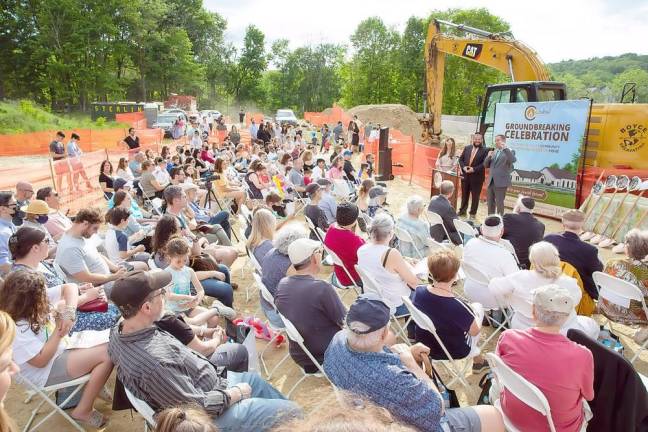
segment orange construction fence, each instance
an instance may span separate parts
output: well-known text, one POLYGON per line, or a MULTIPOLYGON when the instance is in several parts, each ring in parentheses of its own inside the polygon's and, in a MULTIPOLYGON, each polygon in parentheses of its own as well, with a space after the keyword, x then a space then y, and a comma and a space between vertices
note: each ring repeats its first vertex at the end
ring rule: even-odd
POLYGON ((115 116, 117 122, 128 123, 133 127, 137 129, 143 129, 147 128, 147 122, 144 113, 140 111, 141 112, 123 113, 117 113, 115 116))
MULTIPOLYGON (((43 154, 49 154, 49 143, 53 141, 57 131, 54 130, 50 131, 44 131, 27 133, 6 135, 0 135, 0 156, 25 156, 43 154)), ((127 134, 127 130, 122 128, 113 128, 111 129, 85 129, 65 130, 63 131, 68 139, 71 133, 76 133, 80 136, 79 145, 82 150, 86 152, 90 152, 103 149, 111 149, 125 145, 121 143, 127 134)), ((136 133, 140 138, 141 145, 160 144, 163 138, 163 131, 160 129, 136 129, 136 133)))
POLYGON ((254 119, 254 120, 257 125, 262 122, 264 121, 265 117, 263 113, 258 113, 246 112, 245 119, 245 123, 248 128, 251 124, 251 120, 254 119))

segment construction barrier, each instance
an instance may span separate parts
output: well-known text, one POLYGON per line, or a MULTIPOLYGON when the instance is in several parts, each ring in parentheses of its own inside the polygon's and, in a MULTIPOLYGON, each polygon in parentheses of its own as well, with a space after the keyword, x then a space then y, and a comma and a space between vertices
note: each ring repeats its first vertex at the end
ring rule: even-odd
POLYGON ((144 113, 140 111, 141 112, 123 113, 119 113, 115 115, 116 121, 118 122, 131 124, 129 125, 137 129, 147 129, 147 122, 144 113))
MULTIPOLYGON (((49 153, 49 144, 55 139, 57 130, 16 134, 0 135, 0 156, 17 156, 44 155, 49 153)), ((128 132, 125 128, 113 128, 109 129, 85 129, 63 130, 67 141, 72 133, 77 133, 80 137, 78 144, 83 151, 88 152, 104 149, 111 149, 126 145, 122 143, 128 132)), ((163 138, 163 131, 159 129, 136 129, 141 145, 160 144, 163 138)))
POLYGON ((254 119, 255 123, 258 125, 262 122, 264 121, 265 117, 263 113, 256 113, 246 112, 245 119, 245 123, 248 128, 251 124, 251 120, 254 119))

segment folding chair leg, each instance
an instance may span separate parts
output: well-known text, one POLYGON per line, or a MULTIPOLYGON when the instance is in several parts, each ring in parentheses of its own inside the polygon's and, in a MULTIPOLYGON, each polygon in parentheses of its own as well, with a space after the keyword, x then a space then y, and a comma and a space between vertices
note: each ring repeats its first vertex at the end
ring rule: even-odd
POLYGON ((305 373, 303 373, 303 375, 293 386, 289 391, 287 394, 287 398, 290 399, 292 392, 297 388, 299 384, 305 380, 309 376, 305 373))
MULTIPOLYGON (((62 409, 51 399, 49 395, 42 393, 42 401, 32 412, 32 414, 28 422, 22 432, 32 432, 35 430, 52 416, 58 412, 60 414, 76 429, 81 432, 85 432, 85 430, 66 412, 62 409), (34 427, 30 428, 31 423, 32 423, 37 415, 40 408, 45 403, 49 404, 54 409, 37 423, 34 427)), ((78 385, 76 389, 61 403, 61 406, 65 406, 85 385, 85 384, 78 385)))
POLYGON ((277 334, 273 335, 261 352, 259 356, 261 363, 262 368, 265 370, 266 375, 268 375, 268 370, 265 363, 263 356, 267 349, 271 346, 273 341, 276 339, 279 334, 278 332, 277 334))
POLYGON ((268 376, 267 375, 267 380, 270 380, 275 371, 290 357, 290 355, 288 351, 284 356, 273 368, 270 372, 268 376))
MULTIPOLYGON (((406 327, 404 328, 401 326, 397 318, 392 316, 392 320, 396 327, 397 327, 396 334, 396 338, 401 337, 404 341, 406 344, 411 345, 411 344, 407 335, 406 327)), ((407 324, 407 319, 406 322, 407 324)))
POLYGON ((645 350, 648 345, 648 337, 644 342, 637 350, 637 351, 633 357, 631 358, 630 363, 633 364, 643 350, 645 350))

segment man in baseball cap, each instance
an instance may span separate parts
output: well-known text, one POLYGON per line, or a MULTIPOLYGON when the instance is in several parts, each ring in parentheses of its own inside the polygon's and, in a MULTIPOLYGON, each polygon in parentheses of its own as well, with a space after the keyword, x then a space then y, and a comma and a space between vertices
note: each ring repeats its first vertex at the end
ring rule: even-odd
MULTIPOLYGON (((275 304, 279 313, 293 324, 304 338, 304 344, 308 350, 319 363, 323 362, 324 354, 331 340, 343 326, 346 309, 335 289, 331 284, 318 278, 321 268, 322 253, 323 249, 320 242, 304 238, 300 238, 292 242, 288 248, 288 256, 295 270, 295 274, 283 278, 278 284, 274 298, 275 304)), ((316 373, 318 368, 296 343, 290 341, 290 354, 294 361, 308 373, 316 373)))
POLYGON ((135 272, 122 279, 115 281, 110 296, 111 301, 119 308, 125 320, 135 317, 140 311, 145 302, 152 302, 156 297, 160 296, 160 301, 155 300, 156 308, 159 314, 153 321, 157 320, 164 311, 164 295, 172 280, 170 273, 158 269, 145 272, 143 271, 135 272))
POLYGON ((242 373, 229 371, 225 380, 207 358, 186 346, 168 332, 160 330, 154 323, 164 314, 164 297, 166 288, 171 282, 171 275, 161 269, 152 271, 134 273, 114 283, 111 300, 119 307, 124 320, 111 330, 108 346, 108 353, 117 370, 120 381, 137 397, 143 400, 156 411, 181 404, 196 404, 210 416, 217 427, 227 430, 262 430, 270 428, 276 423, 300 414, 300 410, 296 404, 283 398, 279 392, 254 372, 242 373), (246 399, 251 399, 245 403, 243 410, 238 403, 246 399))
MULTIPOLYGON (((547 399, 555 423, 581 425, 586 421, 582 400, 591 401, 594 397, 594 363, 592 353, 589 349, 570 340, 564 335, 567 331, 566 326, 583 330, 576 319, 574 298, 567 289, 554 284, 539 287, 532 291, 532 313, 535 323, 535 327, 524 329, 506 330, 500 337, 497 347, 497 354, 504 363, 531 383, 540 388, 547 399), (567 400, 573 400, 574 404, 567 406, 563 403, 567 400)), ((546 418, 525 404, 510 401, 511 395, 505 388, 503 396, 502 410, 518 430, 525 431, 546 427, 546 418)))
POLYGON ((337 388, 364 395, 378 406, 386 409, 402 422, 419 430, 432 431, 438 430, 493 431, 503 432, 504 428, 500 415, 494 407, 443 409, 436 386, 419 365, 429 354, 429 349, 420 343, 410 346, 403 343, 397 344, 389 326, 390 318, 390 309, 375 293, 364 293, 350 307, 346 319, 346 327, 333 338, 326 352, 323 366, 328 377, 337 388))

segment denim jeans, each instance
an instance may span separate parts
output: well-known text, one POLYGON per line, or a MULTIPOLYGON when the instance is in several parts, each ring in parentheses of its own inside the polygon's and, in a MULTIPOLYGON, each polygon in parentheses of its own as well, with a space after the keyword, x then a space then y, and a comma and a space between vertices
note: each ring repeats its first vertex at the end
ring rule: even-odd
POLYGON ((229 213, 225 211, 220 211, 215 215, 210 218, 208 222, 211 226, 217 224, 221 226, 227 235, 228 238, 231 238, 231 226, 229 222, 229 213))
POLYGON ((216 298, 228 307, 232 307, 233 303, 233 289, 230 283, 230 275, 229 270, 226 265, 219 264, 217 270, 225 274, 225 280, 221 281, 215 278, 204 279, 201 282, 206 295, 212 297, 216 298))
POLYGON ((234 431, 245 432, 268 431, 281 421, 294 417, 302 416, 302 412, 298 405, 288 400, 278 391, 256 373, 252 372, 241 373, 227 372, 228 387, 232 387, 237 384, 248 383, 252 389, 251 397, 241 401, 227 408, 223 414, 216 418, 214 422, 221 432, 230 432, 234 431))
POLYGON ((281 318, 276 310, 272 306, 261 300, 260 304, 264 314, 271 325, 276 328, 284 328, 285 326, 281 318))

